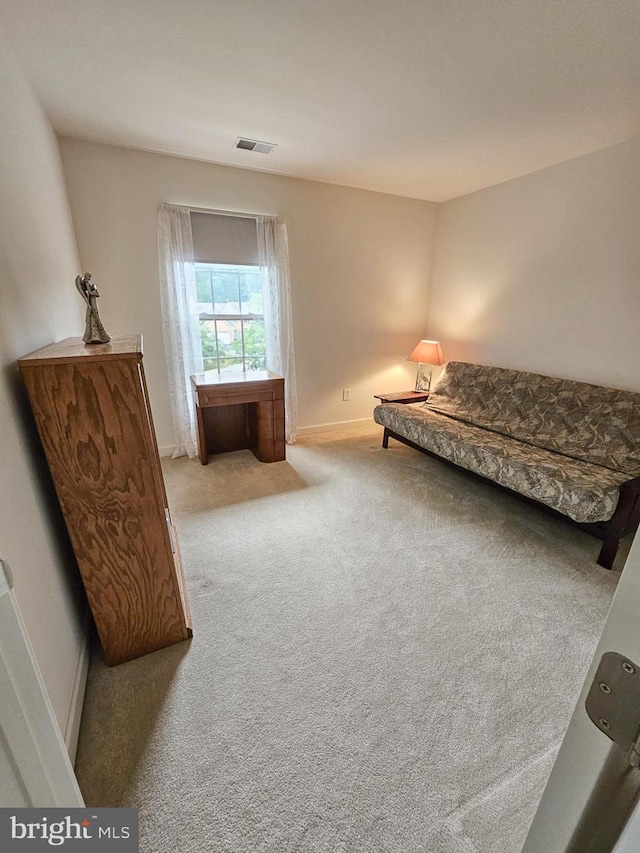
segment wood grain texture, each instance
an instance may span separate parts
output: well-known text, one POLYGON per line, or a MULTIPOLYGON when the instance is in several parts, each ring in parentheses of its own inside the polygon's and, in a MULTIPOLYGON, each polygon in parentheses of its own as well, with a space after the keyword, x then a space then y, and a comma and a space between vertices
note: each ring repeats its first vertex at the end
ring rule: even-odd
POLYGON ((142 335, 121 335, 114 336, 110 343, 102 344, 85 344, 81 337, 70 337, 32 352, 19 360, 19 365, 34 364, 57 363, 83 361, 101 361, 126 358, 140 361, 142 357, 142 335))
POLYGON ((247 404, 225 405, 210 406, 205 408, 199 407, 201 413, 204 429, 204 438, 207 455, 234 451, 250 447, 247 418, 247 404))
POLYGON ((248 372, 244 374, 224 375, 211 371, 191 377, 198 427, 199 458, 203 466, 207 464, 209 455, 248 447, 260 461, 268 463, 286 460, 284 389, 284 379, 267 371, 248 372))
MULTIPOLYGON (((190 637, 191 631, 178 554, 174 554, 165 492, 142 366, 139 337, 127 341, 118 341, 118 354, 110 353, 108 358, 52 356, 47 347, 38 358, 25 358, 19 362, 107 661, 112 666, 190 637)), ((72 350, 65 345, 56 349, 58 353, 72 350)))

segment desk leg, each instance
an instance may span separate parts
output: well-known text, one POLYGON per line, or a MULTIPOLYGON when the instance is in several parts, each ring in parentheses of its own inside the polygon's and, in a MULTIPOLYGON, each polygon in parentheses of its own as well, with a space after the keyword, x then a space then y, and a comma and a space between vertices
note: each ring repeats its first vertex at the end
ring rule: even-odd
POLYGON ((199 460, 202 465, 208 465, 208 459, 207 442, 205 430, 203 413, 200 406, 196 405, 198 444, 199 460))
MULTIPOLYGON (((274 415, 274 438, 276 461, 284 461, 286 457, 285 422, 285 406, 283 396, 278 396, 274 401, 274 405, 273 409, 274 415)), ((283 385, 280 393, 284 394, 284 387, 283 385)))
POLYGON ((255 403, 255 434, 253 442, 254 453, 260 461, 269 463, 278 461, 282 461, 286 458, 284 436, 284 406, 282 401, 276 400, 272 401, 263 401, 255 403))

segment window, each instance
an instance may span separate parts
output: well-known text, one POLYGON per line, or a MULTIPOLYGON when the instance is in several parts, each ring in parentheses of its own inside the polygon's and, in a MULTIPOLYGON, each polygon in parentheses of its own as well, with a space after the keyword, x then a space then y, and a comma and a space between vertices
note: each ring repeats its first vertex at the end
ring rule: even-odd
POLYGON ((256 218, 191 211, 190 217, 192 229, 197 293, 198 312, 205 370, 218 370, 222 372, 256 370, 266 370, 265 330, 260 269, 258 262, 256 218))
POLYGON ((224 372, 266 369, 265 331, 260 270, 256 264, 233 264, 196 262, 195 267, 198 308, 204 365, 205 370, 217 370, 224 372))
POLYGON ((198 452, 196 413, 192 401, 190 377, 203 369, 242 372, 266 367, 268 351, 269 369, 285 379, 285 431, 287 442, 294 443, 297 426, 296 386, 286 224, 281 217, 196 210, 184 206, 160 203, 158 215, 159 281, 171 404, 176 440, 176 455, 196 456, 198 452), (262 304, 262 289, 266 299, 262 304))

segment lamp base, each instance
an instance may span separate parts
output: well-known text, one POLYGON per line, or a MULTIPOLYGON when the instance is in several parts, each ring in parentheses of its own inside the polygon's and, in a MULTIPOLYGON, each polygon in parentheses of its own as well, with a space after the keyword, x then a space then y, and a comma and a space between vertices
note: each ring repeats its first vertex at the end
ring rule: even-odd
POLYGON ((430 392, 433 367, 430 365, 419 363, 416 378, 415 386, 414 390, 417 392, 430 392))

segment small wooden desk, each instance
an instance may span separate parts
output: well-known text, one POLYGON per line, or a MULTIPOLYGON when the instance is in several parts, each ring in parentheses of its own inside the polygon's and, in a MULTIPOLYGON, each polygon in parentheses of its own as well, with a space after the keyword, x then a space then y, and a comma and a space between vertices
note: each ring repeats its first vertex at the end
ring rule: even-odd
POLYGON ((273 462, 285 460, 285 430, 284 379, 268 371, 248 371, 244 373, 223 374, 213 370, 190 376, 197 416, 199 458, 202 465, 208 464, 208 455, 249 448, 261 462, 273 462))

